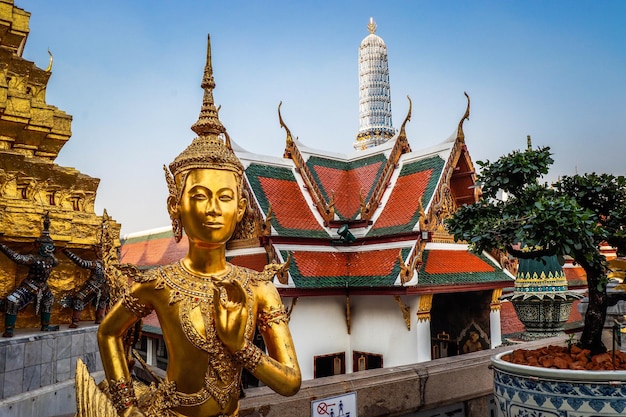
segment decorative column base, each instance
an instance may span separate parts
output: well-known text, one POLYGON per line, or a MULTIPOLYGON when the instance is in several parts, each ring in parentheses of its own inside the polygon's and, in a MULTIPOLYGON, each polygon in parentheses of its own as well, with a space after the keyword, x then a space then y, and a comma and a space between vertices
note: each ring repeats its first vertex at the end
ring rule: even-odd
POLYGON ((577 298, 572 298, 564 296, 565 300, 558 299, 546 298, 542 299, 534 298, 529 298, 525 300, 517 299, 511 300, 519 319, 524 324, 526 331, 519 336, 523 340, 530 341, 555 336, 564 335, 564 325, 569 318, 573 301, 577 298))

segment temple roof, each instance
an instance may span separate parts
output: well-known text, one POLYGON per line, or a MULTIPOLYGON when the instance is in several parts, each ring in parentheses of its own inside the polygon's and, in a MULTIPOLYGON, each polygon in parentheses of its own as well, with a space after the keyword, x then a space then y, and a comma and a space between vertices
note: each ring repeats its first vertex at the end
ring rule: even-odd
POLYGON ((186 255, 188 248, 188 241, 186 237, 177 244, 173 236, 172 228, 167 227, 157 228, 143 232, 131 234, 126 236, 121 239, 122 246, 120 255, 123 263, 130 263, 142 267, 150 267, 164 265, 174 262, 182 258, 186 255))
POLYGON ((419 272, 418 285, 444 285, 473 284, 498 281, 512 281, 512 277, 502 271, 496 261, 485 254, 475 254, 467 251, 465 247, 458 247, 451 245, 444 247, 433 249, 426 248, 423 258, 424 265, 419 272))
MULTIPOLYGON (((269 262, 288 262, 288 273, 274 280, 279 290, 306 293, 346 288, 405 291, 459 291, 490 287, 512 286, 512 276, 487 255, 470 253, 465 245, 455 243, 444 227, 444 221, 459 205, 476 198, 473 166, 465 145, 461 122, 452 137, 431 147, 413 151, 408 144, 404 128, 389 142, 347 155, 310 148, 293 138, 281 119, 281 123, 287 132, 287 147, 283 158, 250 153, 231 140, 232 148, 243 164, 249 203, 255 219, 255 234, 230 242, 227 248, 227 259, 234 264, 260 270, 269 262)), ((185 256, 187 249, 186 237, 176 246, 170 232, 156 231, 124 239, 123 262, 137 263, 146 267, 167 264, 185 256)))
POLYGON ((397 282, 400 271, 399 252, 405 257, 410 251, 414 242, 405 242, 383 245, 372 245, 364 247, 301 246, 291 245, 277 245, 283 259, 291 258, 289 266, 290 283, 291 288, 306 289, 360 287, 391 287, 397 282))
MULTIPOLYGON (((307 289, 349 288, 377 288, 398 286, 401 267, 400 257, 405 260, 415 245, 415 240, 400 241, 358 246, 343 246, 280 244, 275 245, 283 260, 289 259, 289 282, 285 284, 276 283, 281 288, 307 289)), ((426 246, 423 255, 423 262, 418 271, 417 280, 410 285, 415 288, 424 287, 454 285, 469 285, 489 283, 512 283, 512 276, 502 271, 492 258, 484 254, 474 254, 468 251, 465 245, 433 243, 426 246)), ((135 264, 143 268, 169 264, 178 260, 185 256, 188 246, 186 236, 176 245, 171 230, 155 229, 146 233, 124 238, 122 249, 122 262, 135 264)), ((241 249, 228 249, 226 255, 229 262, 261 272, 269 260, 264 247, 241 249)))
MULTIPOLYGON (((469 253, 466 245, 456 244, 445 228, 445 221, 460 205, 477 200, 474 169, 464 139, 462 124, 469 116, 469 97, 467 108, 452 136, 434 146, 414 151, 409 144, 405 127, 411 116, 412 101, 400 130, 388 141, 345 155, 307 147, 291 134, 278 109, 279 122, 286 132, 286 145, 283 158, 261 155, 246 151, 227 135, 225 140, 244 167, 244 191, 247 195, 248 209, 227 247, 226 257, 234 264, 260 270, 269 262, 285 264, 273 281, 282 292, 296 291, 314 295, 315 291, 351 288, 364 288, 374 292, 381 291, 413 292, 422 289, 438 293, 437 287, 449 287, 445 291, 467 291, 508 286, 513 278, 485 256, 469 253)), ((125 239, 121 260, 149 267, 171 263, 185 256, 188 246, 185 238, 176 246, 170 231, 155 230, 125 239)))

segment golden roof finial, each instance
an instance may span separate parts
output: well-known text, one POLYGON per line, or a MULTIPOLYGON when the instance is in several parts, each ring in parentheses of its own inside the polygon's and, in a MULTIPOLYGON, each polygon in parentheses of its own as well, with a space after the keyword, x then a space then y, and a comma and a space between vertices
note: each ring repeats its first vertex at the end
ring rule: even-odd
POLYGON ((470 112, 470 96, 466 93, 468 92, 464 92, 465 97, 466 95, 467 101, 467 105, 466 110, 464 114, 459 123, 457 131, 457 137, 460 141, 464 142, 465 138, 463 130, 463 124, 465 120, 469 120, 470 112))
POLYGON ((409 102, 409 108, 407 114, 407 115, 401 126, 400 130, 399 137, 404 137, 402 138, 406 139, 406 133, 405 129, 407 122, 411 121, 412 107, 412 102, 410 98, 407 94, 407 98, 409 102))
POLYGON ((202 106, 198 120, 191 128, 199 137, 208 136, 216 136, 225 133, 225 129, 218 117, 218 113, 214 102, 213 91, 215 84, 212 67, 211 56, 211 52, 210 35, 208 35, 207 46, 207 57, 201 86, 204 90, 204 94, 202 106))
POLYGON ((53 63, 53 56, 49 49, 48 48, 48 53, 50 58, 49 60, 49 64, 45 71, 46 72, 51 72, 52 67, 53 63))
POLYGON ((289 129, 284 122, 282 118, 281 111, 282 102, 281 100, 278 106, 278 114, 280 126, 284 128, 286 132, 287 137, 286 138, 286 143, 287 147, 292 147, 293 145, 293 140, 292 135, 289 129))
POLYGON ((369 30, 370 34, 374 34, 377 28, 377 26, 375 22, 374 21, 373 17, 370 17, 370 19, 367 28, 368 26, 368 32, 369 30))

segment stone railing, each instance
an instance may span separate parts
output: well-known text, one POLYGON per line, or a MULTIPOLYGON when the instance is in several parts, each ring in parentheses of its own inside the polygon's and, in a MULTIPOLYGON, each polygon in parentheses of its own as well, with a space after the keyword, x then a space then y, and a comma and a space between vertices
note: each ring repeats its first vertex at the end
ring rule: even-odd
MULTIPOLYGON (((491 355, 515 348, 508 346, 468 354, 398 367, 377 369, 330 377, 304 381, 300 390, 295 396, 289 397, 280 396, 266 387, 255 388, 246 390, 246 396, 241 402, 240 417, 260 417, 307 416, 311 415, 311 403, 316 400, 338 396, 356 391, 358 413, 358 417, 370 417, 428 415, 416 412, 435 409, 461 403, 467 417, 482 417, 489 416, 489 404, 493 391, 493 372, 490 365, 491 355)), ((533 348, 550 344, 564 344, 565 336, 521 344, 515 347, 533 348)))
MULTIPOLYGON (((297 394, 291 397, 280 396, 267 387, 245 389, 246 396, 241 400, 240 417, 264 417, 311 416, 312 401, 339 396, 356 392, 358 417, 381 417, 385 416, 428 417, 432 415, 443 415, 440 411, 451 408, 464 410, 462 414, 444 414, 449 416, 482 417, 490 415, 490 402, 493 390, 493 372, 490 366, 490 356, 514 348, 509 346, 464 355, 397 367, 377 369, 305 381, 297 394)), ((95 325, 54 334, 53 339, 40 335, 28 337, 19 342, 23 347, 12 347, 19 339, 3 340, 0 346, 0 365, 4 365, 3 383, 16 384, 19 377, 6 376, 8 372, 15 372, 30 375, 32 366, 46 367, 41 363, 34 365, 30 362, 44 350, 43 344, 55 345, 53 355, 45 354, 46 359, 52 356, 63 363, 57 365, 55 381, 68 377, 66 381, 23 392, 0 401, 0 415, 39 417, 60 416, 72 416, 75 411, 75 390, 73 380, 76 357, 87 359, 98 372, 91 371, 97 382, 104 378, 98 353, 90 350, 95 347, 95 325), (8 362, 19 361, 26 367, 7 371, 8 362), (38 341, 42 343, 41 352, 36 344, 25 345, 38 341), (84 353, 78 353, 82 347, 84 353)), ((566 338, 561 337, 520 344, 514 347, 532 348, 552 344, 563 344, 566 338)), ((17 387, 9 388, 5 384, 4 393, 14 393, 17 387)), ((163 375, 163 371, 156 369, 155 373, 163 375)))

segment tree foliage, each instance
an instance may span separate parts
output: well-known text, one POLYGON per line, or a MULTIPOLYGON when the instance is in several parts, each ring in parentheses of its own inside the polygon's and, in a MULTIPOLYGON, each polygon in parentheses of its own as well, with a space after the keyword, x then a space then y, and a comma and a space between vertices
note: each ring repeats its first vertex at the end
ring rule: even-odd
POLYGON ((586 270, 589 287, 589 305, 581 344, 595 352, 604 350, 601 340, 602 325, 606 314, 606 290, 608 263, 600 251, 600 244, 605 242, 615 247, 621 255, 626 255, 626 178, 609 174, 588 174, 563 177, 554 184, 540 183, 541 177, 546 174, 554 161, 549 147, 512 152, 492 163, 477 161, 482 171, 477 177, 477 184, 481 187, 482 197, 478 202, 461 207, 447 222, 447 228, 456 241, 467 241, 472 250, 479 252, 497 249, 506 251, 517 257, 538 257, 546 255, 556 255, 562 259, 567 255, 586 270), (520 251, 518 244, 522 243, 535 251, 520 251))

